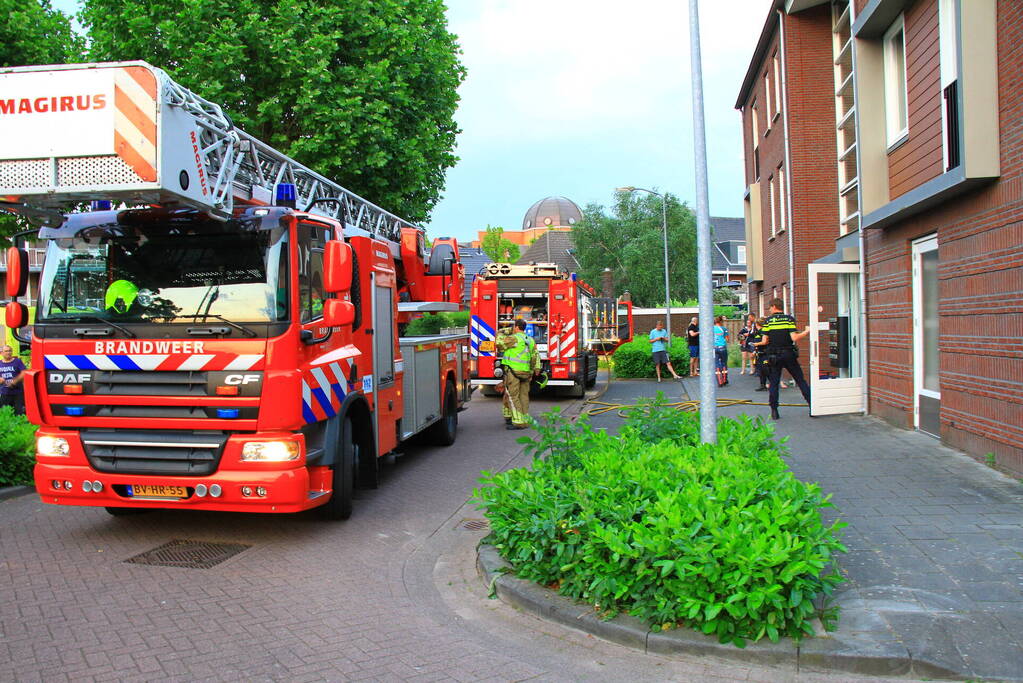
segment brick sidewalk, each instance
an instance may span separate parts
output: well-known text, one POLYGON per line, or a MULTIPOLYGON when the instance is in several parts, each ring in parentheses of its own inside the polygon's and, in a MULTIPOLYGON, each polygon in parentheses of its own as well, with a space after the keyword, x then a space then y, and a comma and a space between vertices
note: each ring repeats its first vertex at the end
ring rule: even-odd
MULTIPOLYGON (((896 429, 872 417, 840 416, 809 418, 805 407, 782 407, 775 433, 789 437, 790 467, 801 480, 820 482, 824 491, 832 493, 836 509, 826 512, 829 519, 840 517, 849 524, 844 537, 850 552, 839 559, 840 570, 849 579, 835 599, 843 610, 836 639, 848 639, 850 648, 870 646, 895 651, 905 648, 913 658, 973 677, 1023 679, 1023 485, 921 433, 896 429)), ((661 390, 671 399, 699 398, 698 378, 683 382, 626 381, 612 384, 603 401, 628 403, 661 390)), ((766 392, 754 392, 757 380, 733 372, 730 385, 719 391, 720 398, 745 398, 766 403, 766 392)), ((767 406, 738 406, 718 409, 719 418, 744 413, 769 419, 767 406)), ((594 425, 614 428, 619 420, 614 412, 593 418, 594 425)), ((780 402, 803 403, 797 389, 784 389, 780 402)))

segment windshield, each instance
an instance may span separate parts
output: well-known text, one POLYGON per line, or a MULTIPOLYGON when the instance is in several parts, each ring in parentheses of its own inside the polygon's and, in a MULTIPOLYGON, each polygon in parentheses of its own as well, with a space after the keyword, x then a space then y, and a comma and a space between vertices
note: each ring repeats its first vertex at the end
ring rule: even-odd
POLYGON ((238 231, 225 222, 222 228, 207 225, 195 231, 165 230, 150 225, 143 229, 94 230, 81 232, 77 236, 49 240, 41 278, 38 323, 85 318, 99 318, 116 322, 199 323, 220 318, 235 322, 262 323, 287 320, 287 234, 284 228, 255 231, 238 231))

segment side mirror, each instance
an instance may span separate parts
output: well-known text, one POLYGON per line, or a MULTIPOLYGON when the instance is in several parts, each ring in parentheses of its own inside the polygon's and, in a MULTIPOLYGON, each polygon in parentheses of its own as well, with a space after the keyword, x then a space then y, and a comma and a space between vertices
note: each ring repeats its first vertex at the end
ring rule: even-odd
POLYGON ((331 240, 326 243, 324 258, 324 287, 327 292, 338 293, 350 291, 352 283, 352 248, 342 240, 331 240))
POLYGON ((349 301, 338 299, 329 299, 324 301, 323 318, 324 324, 329 327, 344 327, 352 325, 355 319, 355 308, 353 303, 349 301))
POLYGON ((8 297, 12 299, 23 296, 26 294, 29 274, 29 265, 28 252, 24 249, 12 246, 7 250, 6 292, 8 297))
POLYGON ((12 330, 24 327, 28 322, 28 309, 25 305, 18 302, 11 302, 6 305, 5 316, 6 326, 12 330))

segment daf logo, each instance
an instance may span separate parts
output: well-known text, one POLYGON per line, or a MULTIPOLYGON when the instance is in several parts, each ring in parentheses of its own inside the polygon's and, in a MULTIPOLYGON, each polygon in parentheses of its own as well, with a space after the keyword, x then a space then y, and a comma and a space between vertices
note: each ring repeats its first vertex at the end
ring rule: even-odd
POLYGON ((228 385, 246 385, 250 383, 258 383, 260 380, 260 375, 244 374, 234 374, 232 375, 227 375, 224 380, 224 383, 228 385))
POLYGON ((82 384, 90 382, 92 377, 90 373, 50 373, 49 378, 49 383, 64 384, 82 384))

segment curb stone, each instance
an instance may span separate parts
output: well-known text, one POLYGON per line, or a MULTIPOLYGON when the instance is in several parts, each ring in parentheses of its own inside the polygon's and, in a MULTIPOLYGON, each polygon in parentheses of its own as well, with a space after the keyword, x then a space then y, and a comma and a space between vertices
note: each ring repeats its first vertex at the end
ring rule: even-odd
POLYGON ((961 679, 964 674, 924 659, 914 659, 906 647, 893 639, 889 641, 850 634, 832 634, 806 639, 798 646, 788 639, 775 643, 769 641, 749 642, 745 648, 719 643, 717 639, 689 629, 681 629, 664 632, 651 632, 644 622, 623 613, 604 622, 589 607, 532 582, 518 578, 510 573, 511 565, 500 556, 494 546, 481 543, 477 549, 477 571, 492 593, 508 604, 534 615, 619 644, 662 655, 682 654, 712 656, 735 661, 773 666, 786 665, 802 670, 821 672, 843 672, 873 676, 923 675, 934 678, 961 679))
POLYGON ((34 487, 28 486, 12 486, 10 487, 4 487, 0 488, 0 501, 15 498, 29 494, 35 491, 34 487))

